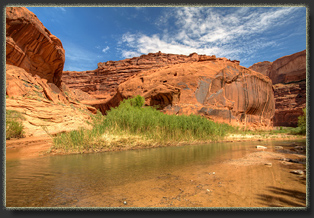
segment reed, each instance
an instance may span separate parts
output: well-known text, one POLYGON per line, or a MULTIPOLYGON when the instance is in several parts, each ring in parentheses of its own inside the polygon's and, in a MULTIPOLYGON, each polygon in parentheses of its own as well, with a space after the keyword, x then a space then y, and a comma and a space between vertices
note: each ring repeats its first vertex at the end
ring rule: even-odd
POLYGON ((98 149, 108 149, 116 147, 130 148, 133 147, 154 147, 157 145, 162 146, 171 144, 208 141, 214 141, 222 139, 228 133, 234 131, 233 127, 229 125, 214 122, 200 116, 194 115, 183 115, 179 116, 173 115, 167 115, 159 111, 152 107, 143 107, 144 102, 144 98, 140 96, 136 96, 135 98, 127 99, 121 102, 119 106, 110 110, 106 116, 102 116, 100 112, 93 116, 92 120, 93 130, 82 129, 61 134, 54 138, 54 144, 55 148, 61 148, 67 151, 80 151, 98 149))

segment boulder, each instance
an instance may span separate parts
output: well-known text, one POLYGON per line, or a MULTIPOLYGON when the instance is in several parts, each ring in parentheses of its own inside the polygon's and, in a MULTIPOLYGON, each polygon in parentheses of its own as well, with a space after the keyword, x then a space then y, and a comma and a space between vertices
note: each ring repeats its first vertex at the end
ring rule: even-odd
POLYGON ((27 72, 34 76, 37 75, 41 78, 46 79, 48 83, 52 83, 59 87, 61 86, 61 80, 63 68, 65 60, 65 53, 61 41, 55 36, 51 34, 49 30, 47 30, 37 17, 37 16, 24 7, 6 7, 6 63, 17 66, 24 69, 27 72))

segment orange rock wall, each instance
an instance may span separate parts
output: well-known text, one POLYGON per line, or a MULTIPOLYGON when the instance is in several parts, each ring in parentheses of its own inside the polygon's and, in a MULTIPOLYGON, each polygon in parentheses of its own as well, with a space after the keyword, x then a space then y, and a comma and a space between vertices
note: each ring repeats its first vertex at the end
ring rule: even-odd
POLYGON ((271 81, 268 77, 250 70, 235 63, 223 60, 207 60, 207 61, 178 64, 142 72, 118 86, 117 92, 111 99, 107 101, 107 106, 102 107, 105 109, 117 106, 122 99, 129 98, 136 95, 141 95, 145 97, 145 104, 158 107, 164 112, 168 114, 199 114, 215 121, 229 123, 235 125, 246 126, 254 128, 271 128, 272 124, 271 120, 275 112, 274 98, 271 81))
MULTIPOLYGON (((211 60, 216 60, 215 56, 198 55, 197 53, 193 53, 188 56, 184 55, 170 54, 166 54, 159 52, 155 53, 149 53, 149 54, 118 61, 110 61, 98 63, 98 69, 91 71, 84 71, 80 72, 74 71, 63 71, 62 79, 71 89, 79 89, 89 94, 98 99, 104 100, 109 98, 114 95, 115 95, 117 86, 131 77, 136 75, 141 72, 162 67, 185 63, 199 62, 211 60)), ((239 61, 232 61, 225 59, 223 61, 235 63, 239 65, 239 61)))
POLYGON ((15 110, 21 112, 25 118, 23 122, 25 136, 47 136, 48 133, 53 135, 83 127, 88 128, 92 127, 86 121, 91 119, 90 115, 97 112, 95 108, 81 104, 76 96, 61 80, 65 56, 64 50, 59 39, 52 35, 42 24, 35 15, 26 8, 18 7, 6 7, 6 110, 15 110))
POLYGON ((297 127, 298 117, 304 114, 302 110, 306 105, 306 50, 290 55, 282 57, 278 59, 273 62, 260 62, 253 65, 248 68, 268 76, 272 81, 274 85, 275 106, 276 110, 275 115, 273 120, 274 126, 286 126, 297 127))
POLYGON ((33 75, 37 75, 48 80, 46 81, 53 83, 59 87, 61 84, 61 79, 65 58, 65 53, 60 40, 49 32, 34 14, 24 7, 6 7, 6 63, 23 68, 27 72, 33 75))

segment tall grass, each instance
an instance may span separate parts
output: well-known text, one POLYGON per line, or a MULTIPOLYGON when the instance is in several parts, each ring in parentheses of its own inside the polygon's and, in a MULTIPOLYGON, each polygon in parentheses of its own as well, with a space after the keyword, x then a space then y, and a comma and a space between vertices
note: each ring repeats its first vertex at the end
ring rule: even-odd
POLYGON ((93 117, 93 130, 82 129, 59 135, 54 140, 55 147, 74 150, 83 150, 109 148, 131 146, 150 146, 158 144, 161 145, 172 144, 182 142, 209 141, 214 141, 222 138, 229 132, 235 130, 227 124, 219 124, 197 115, 183 115, 179 116, 173 115, 167 115, 151 107, 143 107, 144 102, 144 98, 138 95, 134 98, 125 100, 116 108, 112 108, 105 117, 99 113, 93 117))
MULTIPOLYGON (((190 116, 183 115, 179 116, 173 115, 167 115, 151 107, 133 106, 132 103, 132 98, 124 101, 116 108, 111 110, 106 117, 106 121, 108 128, 112 131, 124 131, 130 134, 137 134, 145 136, 148 138, 153 139, 159 142, 187 141, 204 140, 217 140, 224 137, 228 132, 233 131, 233 127, 226 124, 219 124, 197 115, 188 115, 190 116)), ((141 98, 139 95, 135 99, 141 98)))
POLYGON ((17 111, 11 110, 6 110, 6 141, 7 139, 16 138, 20 138, 24 137, 24 133, 23 129, 24 127, 22 123, 22 120, 26 120, 25 119, 21 113, 17 111))

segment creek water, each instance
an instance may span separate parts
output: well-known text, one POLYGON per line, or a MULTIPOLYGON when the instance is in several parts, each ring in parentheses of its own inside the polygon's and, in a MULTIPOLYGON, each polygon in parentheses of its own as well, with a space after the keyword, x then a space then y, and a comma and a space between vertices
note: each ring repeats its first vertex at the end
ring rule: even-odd
MULTIPOLYGON (((179 170, 183 171, 188 167, 203 167, 223 161, 241 157, 255 149, 256 145, 268 146, 268 150, 272 150, 276 146, 287 146, 295 143, 298 145, 305 145, 305 141, 264 141, 262 142, 238 142, 216 143, 197 145, 191 145, 176 147, 166 147, 115 152, 111 152, 88 154, 81 154, 57 156, 49 156, 40 158, 7 160, 6 165, 6 207, 72 207, 87 199, 99 198, 101 194, 104 190, 112 190, 113 194, 115 189, 126 184, 155 178, 159 176, 179 170)), ((83 205, 85 207, 93 207, 92 203, 83 205)))

